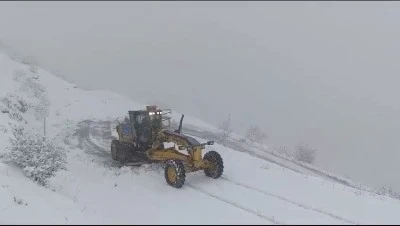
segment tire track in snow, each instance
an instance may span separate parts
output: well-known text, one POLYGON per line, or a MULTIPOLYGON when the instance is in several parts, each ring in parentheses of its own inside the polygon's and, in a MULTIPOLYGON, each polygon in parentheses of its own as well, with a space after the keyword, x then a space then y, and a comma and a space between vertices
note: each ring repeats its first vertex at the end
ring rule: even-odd
MULTIPOLYGON (((240 152, 248 154, 254 157, 259 158, 277 165, 297 173, 304 174, 308 174, 322 177, 334 182, 336 182, 353 188, 358 190, 358 188, 344 180, 335 176, 318 170, 287 158, 265 149, 255 146, 248 147, 243 145, 244 144, 235 140, 228 139, 225 143, 221 145, 240 152), (251 149, 253 148, 266 153, 258 153, 251 149), (272 155, 274 157, 284 162, 281 162, 276 160, 266 154, 272 155), (302 172, 294 167, 298 167, 307 172, 302 172)), ((202 130, 192 125, 187 126, 183 126, 182 132, 190 136, 195 136, 199 137, 203 139, 218 140, 218 136, 215 132, 202 130)), ((111 121, 102 121, 99 123, 108 123, 108 127, 114 123, 111 121)), ((179 125, 172 123, 171 128, 179 125)), ((111 131, 109 137, 106 139, 111 139, 111 131)), ((104 139, 107 137, 102 137, 104 139)))
POLYGON ((255 146, 254 148, 258 150, 266 152, 271 155, 277 158, 279 158, 285 161, 290 162, 309 171, 314 173, 319 176, 324 177, 331 180, 332 181, 337 182, 342 184, 356 189, 359 189, 345 180, 340 178, 339 178, 336 176, 328 174, 329 173, 322 172, 314 168, 313 168, 301 163, 279 155, 275 153, 255 146))
POLYGON ((273 218, 264 215, 258 212, 251 209, 245 207, 234 202, 216 195, 212 193, 199 188, 194 186, 193 185, 186 182, 185 185, 186 186, 191 188, 196 191, 204 194, 215 199, 230 205, 247 212, 257 216, 266 220, 274 224, 282 225, 286 225, 287 224, 276 220, 272 217, 273 218))
MULTIPOLYGON (((105 165, 112 166, 116 166, 119 165, 112 162, 110 154, 105 148, 98 145, 91 140, 91 135, 106 140, 112 139, 110 135, 93 130, 98 128, 103 129, 110 127, 110 122, 104 122, 102 121, 96 122, 89 120, 85 120, 80 123, 80 128, 78 131, 79 136, 78 138, 80 147, 84 149, 86 153, 98 156, 103 160, 105 165), (97 125, 93 127, 93 123, 97 125), (104 123, 108 125, 103 126, 104 123)), ((223 176, 222 179, 232 184, 246 188, 268 196, 273 197, 292 204, 304 209, 316 212, 350 224, 358 224, 352 221, 328 212, 293 201, 275 194, 271 193, 237 182, 231 180, 223 176)), ((212 193, 196 187, 186 182, 187 186, 195 190, 220 201, 260 217, 274 224, 285 224, 285 223, 278 221, 273 218, 264 215, 258 212, 238 204, 230 200, 223 198, 212 193)), ((265 156, 262 156, 256 153, 252 153, 245 148, 231 144, 230 143, 229 147, 238 151, 247 153, 282 166, 282 167, 289 168, 265 156)), ((190 134, 192 135, 201 137, 201 132, 196 130, 197 134, 190 134)), ((293 168, 293 171, 299 172, 293 168)))
MULTIPOLYGON (((292 171, 301 174, 305 174, 298 170, 293 167, 292 167, 287 164, 281 163, 267 156, 259 154, 244 147, 239 143, 229 140, 227 140, 224 144, 220 143, 220 145, 221 145, 236 151, 248 154, 251 156, 262 159, 292 171)), ((211 132, 199 131, 192 129, 186 128, 182 128, 184 134, 186 134, 190 136, 195 136, 199 137, 203 139, 218 140, 218 137, 211 132)))
POLYGON ((326 211, 302 204, 297 202, 278 195, 269 192, 256 188, 255 188, 239 182, 233 181, 223 176, 219 179, 221 179, 235 185, 264 194, 281 200, 287 202, 305 209, 317 212, 321 214, 326 215, 349 224, 359 225, 359 224, 351 220, 349 220, 340 216, 327 212, 326 211))
MULTIPOLYGON (((85 121, 81 122, 79 127, 78 132, 79 147, 84 149, 86 153, 99 157, 102 159, 107 158, 105 163, 109 162, 108 159, 112 157, 110 155, 105 149, 105 147, 101 147, 91 141, 91 133, 97 137, 99 136, 99 133, 93 133, 92 122, 97 124, 102 122, 95 122, 88 120, 85 121)), ((273 218, 269 217, 250 209, 238 204, 234 202, 220 197, 204 190, 196 187, 188 183, 184 184, 190 188, 196 191, 218 200, 234 207, 242 210, 257 216, 268 221, 269 222, 275 224, 285 224, 278 221, 273 218)), ((109 137, 103 137, 102 135, 101 139, 109 139, 109 137)))
MULTIPOLYGON (((298 173, 305 174, 302 172, 289 165, 297 166, 306 171, 312 175, 320 176, 320 177, 357 189, 359 189, 343 179, 339 178, 338 177, 318 170, 287 158, 279 155, 275 153, 268 150, 257 147, 256 146, 246 147, 240 142, 234 140, 228 139, 223 145, 221 142, 221 145, 240 152, 246 153, 252 156, 262 159, 298 173), (250 149, 253 148, 266 153, 274 157, 283 161, 282 163, 273 159, 269 157, 264 154, 258 153, 250 149)), ((183 132, 188 135, 195 136, 199 137, 203 139, 209 139, 218 140, 218 136, 215 132, 198 130, 199 129, 192 125, 189 127, 182 127, 183 132)))
POLYGON ((99 146, 93 142, 91 140, 90 136, 91 128, 91 124, 94 122, 90 120, 86 120, 79 123, 78 130, 77 129, 76 134, 78 137, 78 147, 84 150, 84 152, 90 155, 97 157, 105 166, 112 167, 119 166, 119 164, 113 160, 112 161, 111 154, 104 148, 99 146))

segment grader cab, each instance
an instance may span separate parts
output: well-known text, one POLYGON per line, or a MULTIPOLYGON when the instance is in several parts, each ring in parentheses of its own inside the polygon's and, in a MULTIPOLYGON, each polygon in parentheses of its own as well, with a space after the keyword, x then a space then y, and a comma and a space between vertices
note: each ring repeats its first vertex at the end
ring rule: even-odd
POLYGON ((181 132, 183 119, 184 115, 182 115, 178 129, 173 131, 168 129, 163 128, 163 122, 170 119, 163 111, 155 106, 147 106, 146 110, 128 111, 129 118, 126 119, 124 123, 118 125, 116 129, 119 137, 118 140, 113 140, 111 146, 111 154, 113 159, 120 162, 124 165, 138 165, 156 163, 160 163, 165 164, 165 178, 168 184, 174 187, 179 188, 183 186, 185 181, 186 173, 204 170, 205 175, 214 179, 218 178, 222 175, 224 166, 222 158, 218 152, 210 151, 202 157, 202 151, 206 145, 213 145, 214 141, 209 141, 205 143, 201 143, 189 136, 183 135, 181 132), (164 142, 175 143, 174 147, 164 148, 164 142), (183 154, 181 151, 187 151, 183 154))

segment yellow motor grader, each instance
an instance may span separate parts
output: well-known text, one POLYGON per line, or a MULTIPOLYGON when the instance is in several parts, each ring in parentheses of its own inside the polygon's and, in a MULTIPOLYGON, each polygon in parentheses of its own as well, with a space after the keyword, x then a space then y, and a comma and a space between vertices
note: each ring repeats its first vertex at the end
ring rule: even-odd
POLYGON ((115 127, 118 134, 118 139, 112 141, 111 146, 111 155, 113 160, 119 161, 124 165, 138 165, 156 163, 165 163, 165 179, 170 186, 177 188, 183 187, 185 181, 186 173, 204 170, 205 175, 214 179, 218 178, 222 175, 224 168, 222 158, 218 152, 214 151, 207 152, 203 158, 202 151, 206 145, 213 145, 215 141, 209 141, 205 143, 201 143, 189 136, 183 135, 181 132, 184 114, 181 118, 178 129, 173 131, 163 127, 163 122, 169 119, 163 111, 155 106, 146 106, 146 110, 128 111, 129 117, 126 118, 124 123, 120 123, 115 127), (175 147, 165 148, 163 143, 171 143, 175 143, 175 147), (180 152, 184 150, 187 154, 180 152))

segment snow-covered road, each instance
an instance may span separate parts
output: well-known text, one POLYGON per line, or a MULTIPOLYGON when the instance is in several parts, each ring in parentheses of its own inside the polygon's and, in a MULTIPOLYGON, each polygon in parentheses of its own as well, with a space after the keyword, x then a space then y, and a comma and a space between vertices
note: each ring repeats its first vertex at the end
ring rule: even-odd
MULTIPOLYGON (((272 192, 241 181, 239 175, 245 174, 245 177, 263 178, 262 174, 269 173, 265 168, 253 171, 252 169, 241 166, 240 161, 251 162, 255 160, 255 167, 259 164, 270 164, 267 159, 257 159, 242 153, 230 150, 230 154, 223 151, 219 153, 230 155, 231 158, 225 159, 226 171, 222 178, 215 180, 206 177, 200 172, 193 173, 188 176, 184 189, 178 191, 183 193, 192 192, 193 206, 200 199, 208 203, 204 208, 209 208, 214 209, 215 207, 209 205, 216 202, 224 206, 224 216, 232 216, 228 210, 232 210, 239 211, 241 215, 253 216, 254 220, 261 224, 358 224, 354 220, 341 216, 333 211, 329 211, 317 208, 309 204, 290 199, 281 194, 272 192), (232 162, 231 157, 237 160, 232 162)), ((113 123, 108 121, 96 121, 86 120, 79 123, 78 129, 76 133, 78 141, 78 147, 82 148, 86 154, 90 155, 98 163, 106 167, 121 167, 118 163, 112 160, 109 149, 112 137, 112 131, 113 123)), ((149 176, 141 175, 141 177, 148 177, 148 180, 156 180, 165 187, 160 189, 170 190, 164 180, 162 173, 162 168, 154 168, 153 173, 158 176, 149 176)), ((140 170, 141 167, 133 167, 133 171, 140 170)), ((143 184, 144 187, 152 185, 143 184)), ((230 223, 236 223, 233 219, 230 223)))

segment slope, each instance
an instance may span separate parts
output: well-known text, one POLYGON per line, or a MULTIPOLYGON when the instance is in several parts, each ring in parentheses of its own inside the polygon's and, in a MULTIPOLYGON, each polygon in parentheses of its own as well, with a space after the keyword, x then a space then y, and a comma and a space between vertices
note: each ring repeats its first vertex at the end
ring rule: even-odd
MULTIPOLYGON (((313 176, 291 170, 284 166, 289 163, 277 164, 260 157, 251 156, 246 150, 238 153, 236 144, 231 148, 217 144, 205 151, 214 149, 222 154, 225 164, 225 172, 223 178, 216 180, 208 179, 201 171, 188 175, 186 186, 182 189, 175 189, 166 185, 163 175, 163 168, 159 165, 151 165, 138 167, 119 167, 117 163, 111 160, 109 147, 113 134, 114 119, 123 117, 128 110, 144 108, 144 105, 136 103, 122 96, 106 91, 85 91, 50 74, 44 70, 20 63, 0 54, 0 97, 6 96, 11 100, 24 100, 37 106, 48 105, 48 114, 46 118, 48 137, 57 137, 69 149, 67 170, 59 173, 50 180, 51 189, 43 188, 26 178, 18 167, 0 162, 1 187, 0 192, 0 215, 1 223, 10 224, 34 223, 77 224, 215 224, 344 224, 399 223, 400 219, 397 215, 400 205, 399 201, 390 198, 359 190, 322 177, 313 176), (33 95, 37 89, 42 90, 40 95, 33 95)), ((1 141, 0 146, 0 153, 5 153, 12 124, 19 124, 41 133, 43 129, 43 114, 37 114, 34 108, 18 113, 17 109, 3 105, 4 113, 0 114, 1 141), (11 113, 17 113, 21 116, 14 119, 11 113)), ((191 117, 185 116, 185 128, 198 128, 199 135, 214 134, 218 132, 215 128, 191 117)), ((175 118, 180 116, 176 113, 175 118)))

